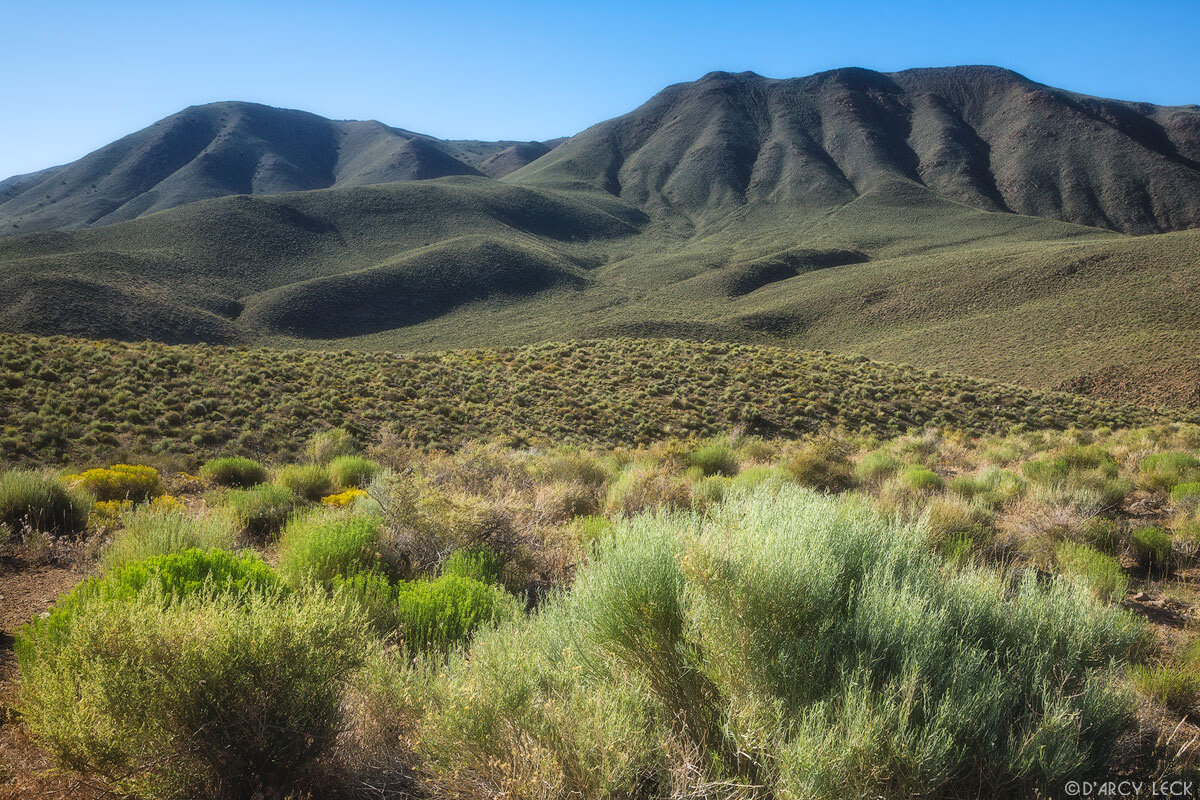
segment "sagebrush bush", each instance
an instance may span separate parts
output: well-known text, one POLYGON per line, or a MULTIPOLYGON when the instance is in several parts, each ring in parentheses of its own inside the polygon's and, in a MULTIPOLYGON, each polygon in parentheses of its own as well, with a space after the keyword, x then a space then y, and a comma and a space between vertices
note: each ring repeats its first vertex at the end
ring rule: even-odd
POLYGON ((903 462, 897 457, 885 451, 878 450, 867 453, 855 465, 855 473, 860 480, 871 482, 879 482, 893 475, 903 466, 903 462))
POLYGON ((107 570, 130 562, 190 549, 208 550, 213 548, 231 550, 236 546, 237 530, 233 515, 218 509, 199 514, 191 514, 181 509, 168 509, 143 506, 122 515, 123 527, 102 550, 101 561, 107 570))
POLYGON ((66 480, 71 481, 99 501, 129 500, 138 503, 162 494, 163 490, 161 477, 157 470, 149 466, 120 464, 115 464, 108 468, 91 469, 77 475, 67 476, 66 480))
POLYGON ((609 479, 609 471, 596 458, 580 453, 563 453, 540 461, 531 466, 531 471, 538 480, 549 483, 574 483, 593 488, 601 487, 609 479))
POLYGON ((608 490, 605 507, 607 513, 631 515, 655 507, 684 508, 691 503, 691 495, 687 486, 681 479, 669 474, 661 467, 634 464, 629 466, 614 479, 608 490))
POLYGON ((127 600, 89 603, 52 637, 37 625, 22 632, 17 649, 21 673, 20 708, 31 735, 67 764, 108 778, 117 788, 140 795, 164 797, 243 798, 286 795, 323 758, 343 725, 341 691, 367 648, 364 619, 347 604, 320 596, 282 597, 272 592, 238 596, 200 593, 165 603, 161 591, 149 587, 127 600))
POLYGON ((232 511, 239 528, 251 536, 260 539, 267 537, 279 531, 296 507, 296 498, 288 488, 271 484, 260 484, 248 489, 229 491, 220 498, 220 502, 232 511))
POLYGON ((371 628, 378 633, 385 636, 395 631, 399 623, 396 599, 396 588, 384 573, 367 571, 360 571, 345 575, 335 575, 329 583, 329 587, 335 597, 339 597, 361 608, 371 628))
POLYGON ((224 457, 209 460, 200 468, 199 477, 212 485, 240 488, 247 488, 267 481, 268 473, 264 466, 258 462, 244 457, 224 457))
POLYGON ((25 526, 54 534, 77 534, 85 531, 93 504, 91 496, 69 486, 61 479, 54 475, 31 470, 13 470, 0 473, 0 543, 8 536, 13 536, 25 526))
POLYGON ((1141 692, 1178 713, 1185 714, 1194 712, 1200 699, 1200 678, 1195 669, 1186 665, 1180 666, 1167 664, 1155 666, 1145 665, 1136 665, 1131 670, 1131 678, 1136 688, 1141 692))
POLYGON ((381 518, 326 510, 290 519, 279 539, 279 573, 290 585, 299 586, 311 581, 329 588, 336 577, 344 578, 363 572, 378 572, 395 578, 405 571, 395 554, 389 552, 383 541, 383 523, 381 518))
POLYGON ((316 433, 309 439, 306 450, 309 459, 315 464, 324 465, 337 457, 356 455, 361 449, 351 433, 343 428, 335 428, 316 433))
POLYGON ((317 502, 331 493, 334 486, 327 467, 316 464, 290 465, 279 468, 275 473, 274 483, 291 491, 300 501, 317 502))
POLYGON ((941 476, 926 467, 918 466, 909 466, 899 474, 900 481, 909 489, 919 492, 935 492, 941 490, 944 482, 941 476))
POLYGON ((379 471, 379 465, 363 457, 351 455, 344 455, 331 459, 328 465, 328 473, 336 489, 343 490, 363 487, 368 485, 379 471))
POLYGON ((478 628, 507 619, 520 612, 516 600, 502 590, 469 578, 456 575, 446 575, 433 579, 401 583, 396 590, 397 623, 408 653, 445 653, 466 643, 478 628))
POLYGON ((1179 483, 1173 487, 1170 495, 1173 503, 1186 506, 1193 507, 1200 504, 1200 481, 1195 482, 1179 483))
POLYGON ((1138 483, 1146 488, 1157 491, 1169 492, 1177 483, 1200 481, 1200 458, 1189 452, 1177 451, 1153 454, 1142 459, 1139 463, 1138 483))

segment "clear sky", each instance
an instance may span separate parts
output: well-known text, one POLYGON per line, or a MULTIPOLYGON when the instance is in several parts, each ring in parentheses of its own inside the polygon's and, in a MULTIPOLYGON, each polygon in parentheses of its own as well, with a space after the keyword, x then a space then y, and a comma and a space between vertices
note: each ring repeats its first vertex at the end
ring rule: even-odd
POLYGON ((891 71, 911 67, 985 63, 1009 67, 1043 83, 1090 94, 1168 104, 1200 103, 1200 0, 951 2, 767 2, 763 1, 611 2, 386 2, 382 0, 231 2, 75 2, 0 0, 0 177, 66 162, 191 104, 236 98, 299 109, 341 119, 371 119, 445 138, 542 139, 569 134, 633 108, 670 83, 695 79, 712 70, 752 70, 769 77, 794 77, 845 65, 891 71))

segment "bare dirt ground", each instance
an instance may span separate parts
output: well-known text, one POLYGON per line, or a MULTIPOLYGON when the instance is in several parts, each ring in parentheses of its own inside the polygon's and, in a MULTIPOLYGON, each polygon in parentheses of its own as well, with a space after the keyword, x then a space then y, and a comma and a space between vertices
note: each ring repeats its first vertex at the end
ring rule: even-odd
POLYGON ((112 794, 77 777, 56 772, 50 759, 28 739, 15 711, 17 670, 13 650, 14 636, 24 624, 47 610, 61 594, 69 590, 85 576, 74 567, 34 563, 16 552, 0 548, 0 800, 28 799, 97 800, 102 797, 113 798, 112 794))

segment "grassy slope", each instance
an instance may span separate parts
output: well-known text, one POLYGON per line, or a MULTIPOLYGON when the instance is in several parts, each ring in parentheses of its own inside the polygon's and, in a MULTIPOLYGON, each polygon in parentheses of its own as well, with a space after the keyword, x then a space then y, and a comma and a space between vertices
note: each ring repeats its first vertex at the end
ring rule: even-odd
POLYGON ((216 452, 237 452, 270 457, 293 455, 311 432, 343 424, 369 435, 390 434, 419 445, 446 445, 482 437, 523 438, 533 442, 633 443, 689 434, 706 435, 742 426, 767 434, 793 435, 837 426, 892 434, 932 423, 974 431, 1003 431, 1016 424, 1038 427, 1143 425, 1179 417, 1143 407, 1112 405, 1069 394, 1051 393, 835 355, 768 347, 661 340, 616 340, 410 355, 348 351, 310 351, 132 344, 6 335, 0 337, 0 454, 6 460, 49 460, 64 456, 76 461, 172 453, 188 459, 216 452))

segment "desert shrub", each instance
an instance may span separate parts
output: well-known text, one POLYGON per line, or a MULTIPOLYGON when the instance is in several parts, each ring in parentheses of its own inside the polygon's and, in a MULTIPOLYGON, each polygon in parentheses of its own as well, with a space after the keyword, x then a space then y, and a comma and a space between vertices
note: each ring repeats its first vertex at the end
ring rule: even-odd
POLYGON ((1200 481, 1195 482, 1181 483, 1174 486, 1171 491, 1171 495, 1172 502, 1181 505, 1185 505, 1191 507, 1200 504, 1200 481))
POLYGON ((728 477, 736 475, 739 470, 737 459, 732 447, 725 443, 715 442, 697 448, 686 456, 685 463, 688 467, 695 467, 700 469, 704 476, 722 475, 728 477))
POLYGON ((258 462, 245 457, 223 457, 210 460, 200 468, 199 477, 212 485, 240 488, 246 488, 265 482, 268 478, 267 470, 258 462))
POLYGON ((1123 530, 1120 522, 1110 518, 1097 516, 1083 521, 1078 530, 1079 538, 1085 544, 1108 555, 1116 555, 1122 548, 1123 530))
POLYGON ((381 635, 388 635, 395 631, 398 624, 395 587, 382 572, 354 572, 348 575, 334 575, 329 584, 333 596, 341 598, 360 607, 372 629, 381 635))
POLYGON ((537 513, 548 522, 553 523, 564 522, 574 517, 596 513, 599 506, 599 500, 597 488, 583 483, 563 481, 557 481, 538 486, 535 493, 534 504, 537 513))
POLYGON ((344 684, 361 660, 366 644, 363 619, 342 603, 319 597, 281 597, 271 592, 242 596, 195 594, 164 604, 161 592, 150 587, 124 602, 91 602, 51 637, 42 626, 26 627, 17 644, 21 674, 20 709, 31 734, 69 766, 109 778, 119 788, 139 795, 226 798, 287 794, 328 751, 343 723, 340 701, 344 684))
POLYGON ((668 474, 660 467, 633 464, 629 466, 616 477, 609 488, 605 505, 607 513, 631 515, 645 510, 659 507, 684 508, 690 504, 691 498, 687 485, 677 478, 668 474))
POLYGON ((14 535, 26 525, 37 530, 60 534, 80 533, 86 530, 93 503, 90 496, 69 486, 61 479, 53 475, 30 470, 13 470, 0 473, 0 543, 8 535, 14 535))
POLYGON ((310 502, 317 502, 330 493, 333 488, 333 483, 327 468, 317 464, 289 465, 276 470, 274 482, 290 491, 299 499, 310 502))
POLYGON ((692 507, 698 510, 703 510, 721 501, 732 484, 731 479, 720 475, 714 475, 707 477, 703 477, 693 482, 691 487, 692 499, 692 507))
POLYGON ((322 497, 320 501, 322 505, 337 508, 346 508, 355 504, 359 501, 369 498, 369 494, 364 490, 355 488, 351 488, 340 492, 322 497))
POLYGON ((530 470, 539 481, 551 483, 573 483, 594 488, 602 486, 609 479, 609 471, 596 458, 580 453, 567 453, 553 456, 537 463, 530 470))
POLYGON ((279 538, 279 575, 292 586, 299 586, 311 581, 329 588, 336 576, 346 577, 363 572, 377 572, 393 577, 399 575, 404 569, 397 557, 389 553, 383 542, 382 518, 335 512, 318 512, 290 519, 279 538))
POLYGON ((138 503, 163 493, 161 477, 156 469, 147 466, 137 465, 116 464, 108 468, 91 469, 77 475, 67 476, 66 480, 70 481, 99 500, 129 500, 138 503))
POLYGON ((937 492, 943 487, 943 479, 936 473, 926 467, 918 466, 910 466, 900 473, 899 478, 906 487, 916 492, 937 492))
POLYGON ((516 600, 502 590, 460 575, 445 575, 435 579, 414 581, 400 584, 396 589, 397 618, 400 634, 409 653, 445 653, 466 643, 478 628, 512 617, 519 612, 516 600))
POLYGON ((103 549, 100 559, 107 570, 130 562, 190 549, 208 550, 214 548, 230 550, 236 545, 237 531, 232 514, 213 512, 191 515, 179 509, 166 509, 143 506, 122 516, 123 527, 103 549))
POLYGON ((1164 573, 1169 570, 1171 561, 1172 543, 1170 535, 1165 531, 1159 528, 1150 526, 1136 528, 1131 532, 1130 541, 1135 557, 1142 568, 1153 572, 1164 573))
POLYGON ((442 563, 441 575, 453 575, 472 579, 487 585, 493 585, 499 582, 504 562, 499 555, 487 548, 474 548, 455 551, 442 563))
POLYGON ((1109 452, 1099 445, 1077 445, 1068 447, 1062 450, 1058 456, 1069 470, 1084 469, 1099 469, 1115 467, 1115 459, 1109 452))
POLYGON ((1071 467, 1067 460, 1062 458, 1044 458, 1027 461, 1021 468, 1022 474, 1026 479, 1036 483, 1051 484, 1065 480, 1070 473, 1071 467))
POLYGON ((347 430, 340 428, 334 428, 314 434, 307 443, 306 452, 309 458, 314 464, 325 465, 337 457, 356 455, 360 449, 358 443, 347 430))
POLYGON ((1187 666, 1165 665, 1152 666, 1146 665, 1136 665, 1131 670, 1131 678, 1134 685, 1140 692, 1179 713, 1186 714, 1195 710, 1197 702, 1200 698, 1200 677, 1195 670, 1187 666))
POLYGON ((1200 458, 1191 453, 1181 451, 1154 454, 1143 458, 1139 463, 1139 472, 1137 478, 1139 485, 1151 490, 1168 492, 1178 483, 1189 482, 1195 480, 1200 481, 1200 458))
POLYGON ((574 541, 576 551, 580 554, 588 554, 597 541, 612 530, 612 522, 608 519, 601 516, 590 515, 578 517, 570 522, 568 529, 568 534, 574 541))
POLYGON ((940 496, 931 500, 925 509, 926 522, 931 542, 942 550, 952 545, 961 547, 965 541, 975 545, 988 539, 991 529, 992 515, 985 507, 955 496, 940 496))
POLYGON ((777 796, 818 797, 970 795, 981 784, 1033 789, 1102 767, 1133 720, 1132 704, 1115 683, 1114 674, 1146 640, 1146 628, 1125 611, 1097 604, 1067 580, 1042 584, 1032 572, 1015 582, 985 569, 966 567, 951 572, 925 547, 926 531, 878 517, 865 505, 788 488, 729 500, 705 516, 644 516, 621 522, 614 536, 602 540, 565 600, 582 649, 616 660, 616 669, 645 683, 662 714, 701 751, 696 764, 747 780, 769 779, 777 796))
POLYGON ((854 475, 853 468, 846 456, 835 443, 814 441, 803 446, 784 463, 783 467, 795 481, 803 486, 828 492, 841 492, 854 486, 854 475))
POLYGON ((363 487, 369 484, 379 470, 379 466, 374 462, 359 456, 345 455, 332 459, 328 465, 328 472, 335 488, 343 490, 363 487))
POLYGON ((860 480, 877 483, 893 475, 903 466, 903 462, 895 456, 883 450, 878 450, 867 453, 855 466, 855 473, 860 480))
POLYGON ((1056 562, 1062 572, 1082 582, 1097 599, 1106 602, 1118 602, 1123 598, 1128 585, 1128 580, 1117 559, 1088 546, 1069 542, 1062 542, 1059 546, 1056 555, 1056 562))
POLYGON ((272 535, 280 530, 295 508, 296 500, 292 492, 284 487, 271 484, 261 484, 247 489, 229 491, 222 496, 221 502, 232 511, 239 528, 250 536, 262 538, 272 535))

